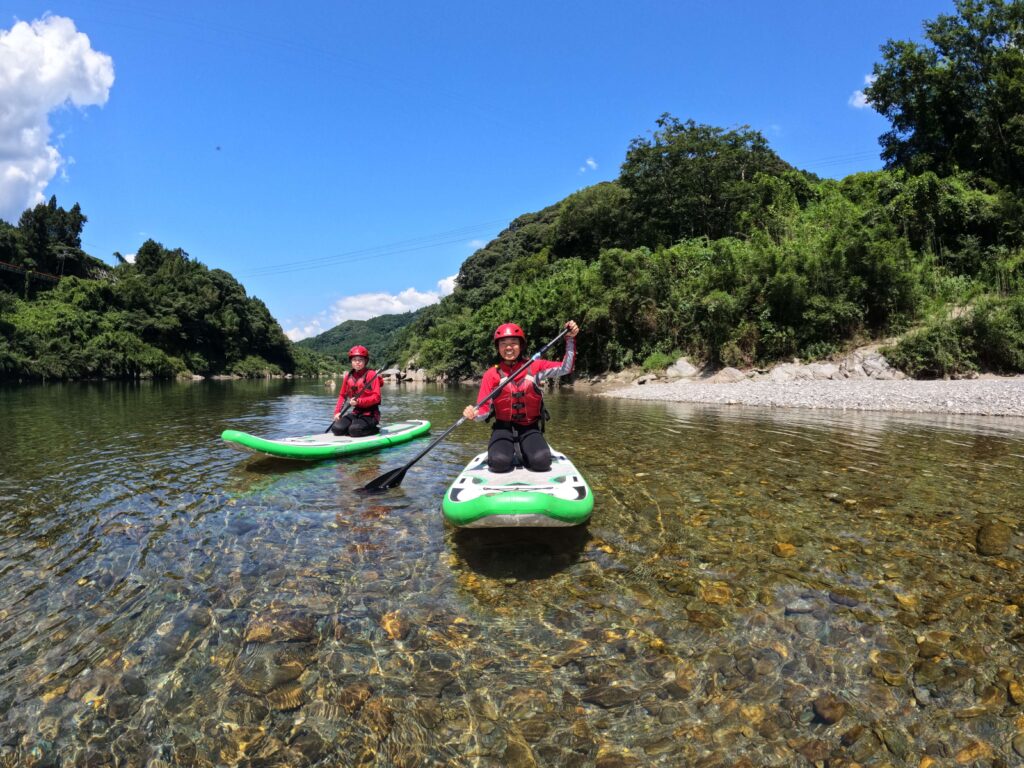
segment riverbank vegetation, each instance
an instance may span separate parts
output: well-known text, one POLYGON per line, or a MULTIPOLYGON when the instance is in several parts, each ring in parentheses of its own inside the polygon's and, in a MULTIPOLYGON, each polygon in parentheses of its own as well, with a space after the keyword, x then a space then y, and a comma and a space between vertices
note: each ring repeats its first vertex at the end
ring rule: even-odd
POLYGON ((535 346, 556 333, 559 321, 574 316, 586 329, 578 367, 588 372, 651 364, 684 354, 716 364, 751 366, 794 357, 823 358, 859 341, 898 334, 903 338, 889 353, 892 363, 918 376, 960 375, 980 368, 1005 373, 1024 372, 1024 59, 1024 3, 958 2, 957 13, 925 24, 926 44, 888 41, 866 94, 872 106, 889 119, 893 129, 880 138, 886 169, 835 180, 818 178, 784 163, 760 133, 749 128, 725 130, 663 115, 652 135, 632 141, 616 181, 584 189, 548 209, 522 216, 461 267, 455 292, 419 315, 406 334, 405 351, 421 365, 454 376, 469 374, 491 358, 490 333, 496 324, 511 319, 523 325, 535 346))
POLYGON ((415 313, 341 326, 298 346, 290 344, 266 308, 231 277, 151 241, 143 245, 133 262, 111 267, 82 253, 78 239, 85 217, 76 205, 68 212, 51 203, 26 212, 17 228, 0 222, 0 261, 14 268, 0 274, 0 377, 64 377, 286 372, 307 373, 336 369, 343 347, 371 339, 379 363, 398 359, 453 378, 477 373, 493 357, 490 336, 495 326, 511 319, 524 327, 535 349, 572 316, 584 326, 577 370, 595 373, 636 365, 653 370, 683 354, 715 365, 752 366, 790 358, 825 358, 860 342, 897 335, 900 342, 885 351, 892 364, 915 376, 959 376, 979 370, 1024 373, 1024 13, 1024 2, 957 0, 956 12, 925 23, 925 43, 887 41, 865 96, 892 126, 880 139, 884 170, 825 180, 789 164, 751 127, 724 129, 664 114, 651 133, 630 143, 617 180, 588 187, 541 211, 525 214, 462 264, 453 294, 415 313))
POLYGON ((296 342, 295 347, 296 351, 309 351, 335 360, 345 360, 346 351, 357 344, 368 347, 371 354, 371 368, 382 369, 386 366, 393 366, 402 362, 398 345, 402 338, 402 332, 417 316, 416 311, 397 314, 382 315, 366 320, 347 320, 327 331, 316 336, 296 342))
POLYGON ((82 253, 79 239, 85 219, 77 205, 67 212, 53 199, 24 213, 17 228, 0 222, 0 262, 7 267, 0 272, 0 380, 171 377, 185 374, 258 376, 337 369, 337 365, 305 350, 296 352, 262 301, 251 297, 229 273, 204 266, 180 249, 170 250, 151 240, 143 243, 131 264, 123 258, 113 267, 82 253))

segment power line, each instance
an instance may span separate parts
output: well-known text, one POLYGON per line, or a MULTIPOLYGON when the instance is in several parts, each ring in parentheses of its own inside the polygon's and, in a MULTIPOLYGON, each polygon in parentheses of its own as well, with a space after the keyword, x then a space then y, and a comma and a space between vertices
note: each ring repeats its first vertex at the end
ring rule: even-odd
POLYGON ((365 248, 352 250, 326 256, 316 257, 260 267, 245 272, 241 272, 239 276, 263 276, 315 269, 377 258, 384 258, 410 252, 463 242, 467 236, 491 229, 497 224, 506 223, 507 219, 499 219, 467 226, 447 231, 365 248))

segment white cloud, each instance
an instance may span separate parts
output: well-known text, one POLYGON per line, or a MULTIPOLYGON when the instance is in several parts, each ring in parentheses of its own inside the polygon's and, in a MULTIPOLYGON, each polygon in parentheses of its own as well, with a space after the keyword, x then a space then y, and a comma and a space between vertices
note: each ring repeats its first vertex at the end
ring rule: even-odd
MULTIPOLYGON (((848 101, 850 106, 860 109, 869 107, 870 104, 863 90, 856 90, 850 97, 848 101)), ((875 81, 876 77, 873 73, 865 76, 864 81, 865 86, 869 86, 875 81)))
POLYGON ((408 288, 396 294, 392 294, 381 292, 360 294, 344 297, 335 302, 329 311, 331 319, 335 324, 351 319, 364 320, 384 314, 398 314, 415 310, 438 301, 440 297, 439 291, 419 291, 414 288, 408 288))
POLYGON ((479 249, 485 246, 486 242, 482 240, 478 239, 474 239, 467 242, 467 247, 474 251, 479 249))
POLYGON ((440 297, 443 297, 452 293, 454 289, 457 276, 457 273, 437 281, 437 285, 440 297))
POLYGON ((299 326, 294 327, 285 331, 286 336, 293 342, 318 335, 326 330, 322 325, 323 312, 320 317, 311 320, 299 326))
POLYGON ((285 331, 292 342, 317 335, 347 320, 365 320, 385 314, 399 314, 416 310, 436 302, 453 291, 457 275, 452 275, 438 280, 434 291, 420 291, 414 288, 409 288, 396 294, 381 292, 358 294, 341 298, 332 305, 330 309, 285 331))
POLYGON ((17 22, 8 30, 0 30, 0 217, 14 223, 26 208, 44 200, 43 192, 48 184, 69 163, 51 143, 50 112, 68 105, 82 108, 106 103, 115 78, 111 56, 92 50, 89 38, 76 30, 73 20, 58 16, 45 16, 31 23, 17 22))
POLYGON ((584 165, 580 167, 579 172, 584 173, 588 171, 592 171, 597 169, 598 165, 592 157, 588 157, 584 162, 584 165))

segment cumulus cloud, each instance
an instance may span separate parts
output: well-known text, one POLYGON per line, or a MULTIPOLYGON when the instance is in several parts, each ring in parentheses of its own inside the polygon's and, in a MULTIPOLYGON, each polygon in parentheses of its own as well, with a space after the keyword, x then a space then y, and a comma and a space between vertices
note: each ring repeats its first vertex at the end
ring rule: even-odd
POLYGON ((584 164, 580 167, 579 172, 584 173, 588 171, 592 171, 597 169, 598 165, 592 157, 588 157, 584 162, 584 164))
POLYGON ((285 330, 285 334, 291 341, 295 342, 318 335, 326 330, 323 326, 325 319, 325 313, 322 313, 319 317, 312 319, 292 328, 285 330))
MULTIPOLYGON (((863 90, 856 90, 850 97, 848 101, 850 106, 860 109, 869 107, 870 103, 867 98, 863 90)), ((876 77, 873 73, 865 76, 864 81, 864 86, 869 86, 875 81, 876 77)))
POLYGON ((437 281, 435 291, 420 291, 414 288, 409 288, 396 294, 382 292, 366 293, 343 297, 334 303, 329 310, 284 331, 293 342, 317 335, 347 320, 367 320, 384 314, 399 314, 416 310, 436 302, 453 291, 457 275, 452 275, 437 281))
POLYGON ((92 49, 89 38, 77 30, 73 20, 58 16, 46 16, 30 23, 18 21, 8 30, 0 30, 0 217, 14 223, 25 209, 44 200, 43 192, 47 185, 69 163, 51 143, 50 112, 65 106, 83 107, 106 104, 114 79, 112 57, 92 49))
POLYGON ((477 250, 485 246, 486 242, 480 239, 474 239, 467 242, 467 247, 473 250, 477 250))
POLYGON ((455 282, 457 278, 457 274, 440 279, 437 284, 440 298, 452 293, 455 287, 455 282))

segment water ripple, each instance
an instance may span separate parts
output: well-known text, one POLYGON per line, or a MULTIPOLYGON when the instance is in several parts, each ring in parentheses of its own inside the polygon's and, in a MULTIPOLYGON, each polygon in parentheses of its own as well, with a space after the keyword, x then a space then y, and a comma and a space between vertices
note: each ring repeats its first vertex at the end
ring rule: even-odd
MULTIPOLYGON (((567 531, 453 531, 443 526, 438 503, 448 482, 487 440, 486 426, 467 424, 422 459, 393 492, 365 497, 353 490, 416 456, 422 441, 340 461, 304 465, 245 457, 216 439, 228 427, 274 436, 322 431, 336 396, 315 382, 228 382, 191 385, 61 385, 0 390, 0 419, 7 437, 0 460, 0 713, 0 764, 82 764, 277 765, 646 765, 794 765, 801 761, 918 764, 924 755, 964 763, 983 758, 1013 763, 1023 665, 1020 511, 1024 433, 1014 420, 737 408, 625 402, 554 392, 547 437, 587 473, 598 502, 589 527, 567 531)), ((424 387, 386 391, 384 419, 430 418, 437 433, 456 420, 473 391, 424 387)))

